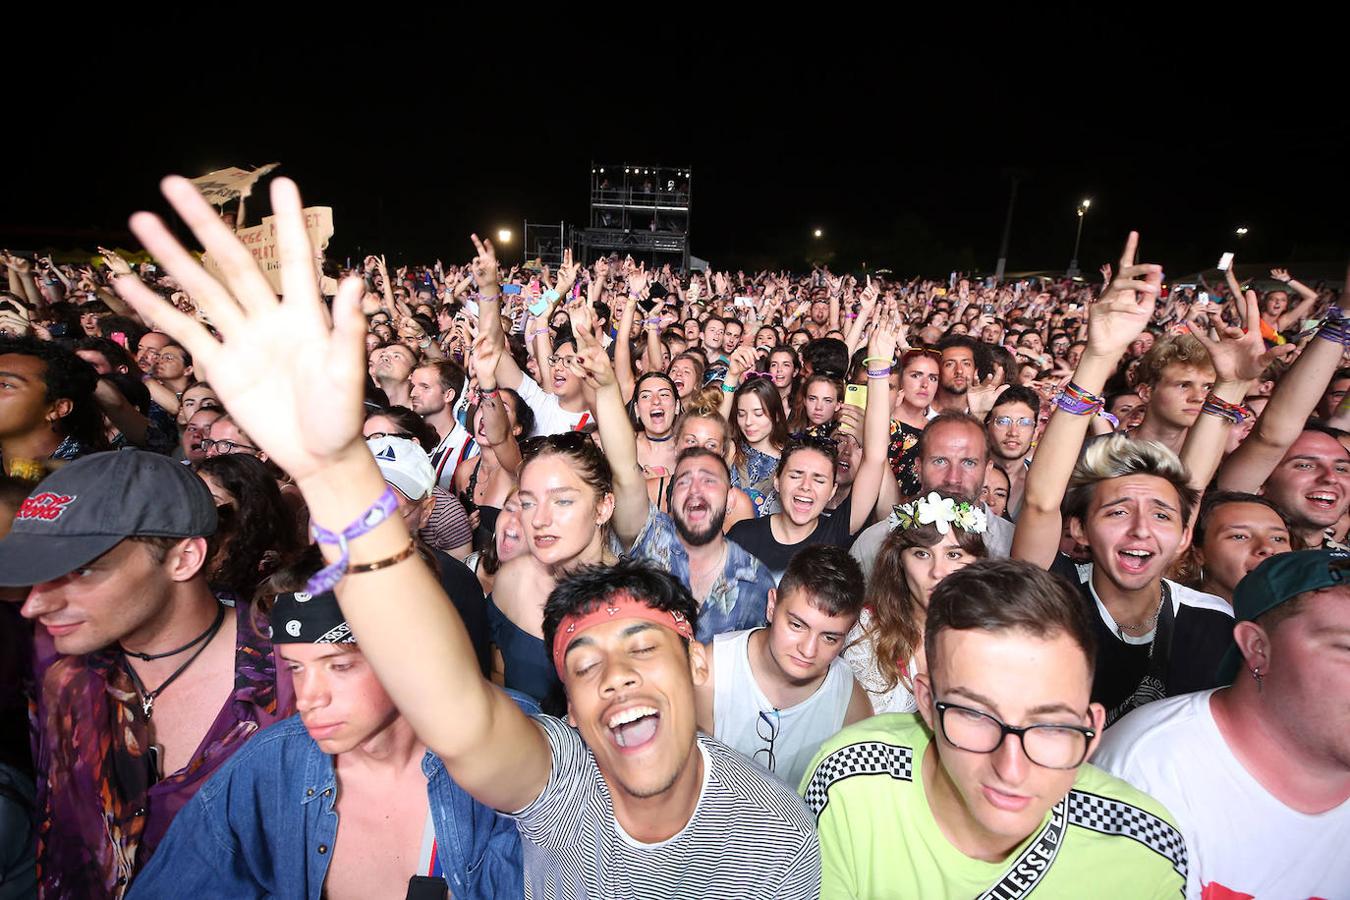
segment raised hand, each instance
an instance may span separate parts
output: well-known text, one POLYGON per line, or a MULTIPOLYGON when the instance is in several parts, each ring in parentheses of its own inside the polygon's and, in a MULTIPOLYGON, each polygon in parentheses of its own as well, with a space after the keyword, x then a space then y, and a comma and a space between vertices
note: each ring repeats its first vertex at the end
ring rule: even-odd
POLYGON ((1279 268, 1274 268, 1270 270, 1271 277, 1278 281, 1288 284, 1292 279, 1288 270, 1279 268))
POLYGON ((472 234, 471 239, 475 247, 476 255, 470 265, 479 290, 487 299, 497 296, 499 286, 498 263, 492 243, 487 239, 480 240, 476 234, 472 234))
POLYGON ((1104 263, 1100 268, 1103 280, 1103 285, 1109 285, 1112 278, 1112 268, 1110 263, 1104 263))
POLYGON ((133 277, 118 278, 114 288, 142 316, 152 320, 191 352, 196 368, 204 371, 234 419, 277 464, 300 481, 347 455, 364 451, 361 438, 363 384, 367 374, 364 347, 365 320, 360 311, 361 283, 356 277, 343 280, 333 304, 331 321, 322 304, 298 189, 287 177, 274 178, 270 186, 281 266, 283 299, 279 300, 248 250, 186 179, 175 176, 164 179, 161 189, 175 211, 219 266, 223 283, 208 275, 157 216, 142 211, 131 218, 131 230, 199 305, 222 336, 219 342, 202 326, 133 277))
POLYGON ((1163 275, 1161 266, 1154 264, 1135 264, 1139 233, 1131 231, 1127 239, 1119 263, 1119 271, 1097 300, 1089 305, 1088 351, 1100 357, 1119 357, 1146 327, 1152 319, 1163 275))
POLYGON ((733 351, 729 359, 726 382, 730 384, 739 384, 746 373, 754 368, 757 355, 757 351, 752 347, 742 346, 733 351))
POLYGON ((474 341, 471 355, 472 370, 478 380, 480 389, 491 390, 496 384, 495 371, 504 347, 503 343, 494 339, 483 330, 474 341))
POLYGON ((1246 291, 1242 302, 1235 305, 1242 319, 1241 326, 1226 325, 1218 315, 1211 315, 1209 310, 1198 306, 1194 308, 1187 324, 1190 333, 1204 345, 1209 354, 1216 373, 1216 383, 1229 382, 1247 382, 1255 380, 1279 354, 1274 350, 1267 352, 1261 335, 1259 301, 1255 291, 1246 291))

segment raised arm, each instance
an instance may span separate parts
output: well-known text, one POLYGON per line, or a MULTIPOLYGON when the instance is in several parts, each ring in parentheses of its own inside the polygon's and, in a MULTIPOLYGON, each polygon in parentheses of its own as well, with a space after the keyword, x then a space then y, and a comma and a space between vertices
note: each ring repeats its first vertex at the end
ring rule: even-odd
MULTIPOLYGON (((1278 383, 1264 411, 1250 434, 1223 463, 1219 472, 1219 487, 1223 490, 1255 492, 1259 490, 1289 448, 1298 437, 1341 361, 1345 348, 1339 341, 1314 337, 1278 383)), ((1348 269, 1345 284, 1336 302, 1342 312, 1350 308, 1350 269, 1348 269)))
MULTIPOLYGON (((624 402, 628 402, 632 398, 636 383, 636 378, 632 361, 632 325, 637 313, 639 297, 631 293, 626 297, 616 332, 614 360, 614 366, 624 402)), ((597 281, 592 281, 589 291, 590 306, 593 310, 602 297, 603 284, 597 281)))
MULTIPOLYGON (((1188 326, 1190 331, 1206 348, 1216 373, 1215 383, 1199 417, 1189 430, 1180 455, 1191 477, 1191 486, 1203 494, 1217 469, 1226 445, 1229 430, 1235 422, 1236 411, 1232 408, 1241 405, 1250 387, 1273 357, 1274 351, 1267 353, 1261 336, 1259 304, 1255 293, 1249 290, 1238 307, 1242 327, 1228 326, 1199 307, 1194 308, 1188 326)), ((1192 515, 1198 514, 1198 505, 1192 515)))
POLYGON ((1286 269, 1271 269, 1271 276, 1296 292, 1299 296, 1299 300, 1283 314, 1279 317, 1278 328, 1282 331, 1296 329, 1298 323, 1311 316, 1317 302, 1318 296, 1315 291, 1293 278, 1286 269))
POLYGON ((497 261, 491 240, 481 240, 474 233, 471 237, 477 254, 469 265, 479 289, 479 320, 480 336, 496 344, 499 349, 497 354, 496 383, 514 390, 518 390, 524 375, 506 348, 506 337, 501 328, 500 290, 497 261))
POLYGON ((511 429, 510 421, 498 392, 496 377, 498 358, 504 351, 504 346, 500 340, 495 340, 480 333, 474 343, 472 359, 480 393, 478 405, 486 437, 492 445, 499 463, 506 472, 516 472, 522 460, 519 444, 511 429))
MULTIPOLYGON (((1099 397, 1129 344, 1142 332, 1151 320, 1161 283, 1162 268, 1155 264, 1135 264, 1138 234, 1131 231, 1120 260, 1119 271, 1100 298, 1089 306, 1088 342, 1071 383, 1081 393, 1099 397)), ((1092 416, 1073 414, 1060 407, 1052 413, 1026 478, 1023 504, 1019 513, 1010 556, 1048 568, 1057 554, 1063 525, 1060 507, 1092 416)))
MULTIPOLYGON (((221 267, 223 283, 210 277, 153 214, 137 213, 130 225, 141 241, 203 307, 222 336, 221 342, 133 278, 118 279, 118 290, 142 315, 158 322, 193 354, 235 419, 299 485, 315 523, 338 532, 364 517, 387 487, 361 437, 365 321, 359 310, 360 281, 345 279, 333 304, 331 324, 319 293, 298 190, 288 178, 275 178, 270 185, 276 221, 284 300, 277 299, 252 257, 185 178, 172 177, 162 184, 167 199, 221 267)), ((547 783, 552 759, 544 736, 508 696, 482 679, 470 638, 433 572, 409 551, 412 542, 401 516, 392 515, 349 543, 351 565, 401 558, 399 562, 341 579, 336 589, 343 612, 382 684, 423 741, 442 759, 455 781, 483 803, 502 810, 519 810, 537 798, 547 783)), ((335 547, 324 544, 326 558, 336 559, 335 547)))
POLYGON ((603 347, 594 332, 594 318, 589 306, 579 304, 569 309, 577 348, 576 362, 569 366, 595 395, 592 409, 602 444, 613 473, 614 509, 610 524, 622 547, 630 547, 647 521, 650 501, 645 478, 638 463, 635 433, 630 422, 615 374, 603 347))
POLYGON ((852 489, 850 532, 857 533, 867 524, 875 507, 883 480, 888 475, 888 448, 891 404, 889 382, 900 327, 898 319, 885 319, 879 322, 868 343, 867 357, 868 389, 864 416, 863 455, 852 489))

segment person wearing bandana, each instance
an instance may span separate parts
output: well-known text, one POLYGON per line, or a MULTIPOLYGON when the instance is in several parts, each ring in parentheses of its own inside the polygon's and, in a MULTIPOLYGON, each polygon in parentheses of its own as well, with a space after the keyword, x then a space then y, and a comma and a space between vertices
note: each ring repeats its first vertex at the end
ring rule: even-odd
MULTIPOLYGON (((397 895, 406 888, 408 898, 478 898, 522 896, 520 841, 513 822, 478 803, 453 781, 442 762, 417 738, 407 720, 399 714, 355 640, 331 592, 311 594, 301 590, 276 593, 269 619, 278 662, 292 673, 298 714, 259 734, 192 799, 135 885, 131 899, 196 896, 268 896, 335 900, 397 895)), ((517 694, 515 699, 528 712, 538 711, 532 702, 517 694)), ((298 587, 305 579, 282 577, 298 587)))

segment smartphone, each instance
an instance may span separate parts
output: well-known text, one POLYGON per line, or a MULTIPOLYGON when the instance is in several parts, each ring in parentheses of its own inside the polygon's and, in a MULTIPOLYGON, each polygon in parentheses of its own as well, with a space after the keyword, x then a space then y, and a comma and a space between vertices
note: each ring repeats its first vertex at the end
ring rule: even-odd
POLYGON ((1208 306, 1211 301, 1210 295, 1206 292, 1202 291, 1197 294, 1196 304, 1202 306, 1208 306))
POLYGON ((1217 266, 1218 270, 1226 272, 1230 267, 1234 258, 1234 254, 1231 252, 1224 252, 1221 256, 1217 266))
POLYGON ((518 284, 507 284, 502 286, 502 293, 505 295, 518 295, 522 293, 522 286, 518 284))
POLYGON ((854 406, 862 409, 866 409, 868 387, 866 385, 852 384, 847 384, 845 387, 845 395, 844 400, 845 404, 854 406))
POLYGON ((993 316, 995 312, 995 308, 994 304, 990 303, 985 303, 982 308, 982 314, 987 315, 993 316))
POLYGON ((529 313, 536 317, 544 314, 547 310, 549 306, 548 302, 541 297, 541 298, 528 306, 529 313))

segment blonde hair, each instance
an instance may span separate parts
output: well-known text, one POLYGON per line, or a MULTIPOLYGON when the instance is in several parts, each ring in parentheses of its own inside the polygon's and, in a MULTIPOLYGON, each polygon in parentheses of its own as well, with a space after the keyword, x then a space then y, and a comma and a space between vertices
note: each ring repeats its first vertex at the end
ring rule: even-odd
POLYGON ((1098 483, 1106 480, 1136 475, 1150 475, 1168 481, 1177 492, 1180 501, 1183 524, 1188 523, 1199 497, 1199 492, 1190 486, 1190 474, 1176 454, 1163 444, 1152 441, 1134 439, 1122 434, 1114 434, 1090 444, 1075 466, 1062 505, 1063 514, 1067 518, 1085 519, 1098 483))
POLYGON ((1157 340, 1141 358, 1133 377, 1133 385, 1156 385, 1168 365, 1179 365, 1213 371, 1213 364, 1208 352, 1198 339, 1188 334, 1169 334, 1157 340))

